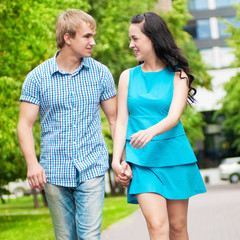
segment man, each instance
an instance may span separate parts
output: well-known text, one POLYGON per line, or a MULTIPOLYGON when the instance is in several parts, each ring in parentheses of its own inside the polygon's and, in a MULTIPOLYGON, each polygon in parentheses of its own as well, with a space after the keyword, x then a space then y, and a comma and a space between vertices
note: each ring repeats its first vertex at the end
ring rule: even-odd
MULTIPOLYGON (((108 153, 101 130, 100 106, 101 106, 110 124, 110 130, 113 137, 116 118, 116 92, 112 76, 107 67, 91 58, 92 49, 95 44, 94 38, 96 26, 94 19, 85 12, 78 10, 68 10, 59 17, 56 26, 56 42, 59 50, 54 57, 42 63, 29 73, 24 82, 20 99, 21 101, 18 129, 19 142, 27 164, 27 175, 29 183, 32 188, 45 189, 49 207, 53 222, 56 239, 66 239, 70 240, 81 239, 85 240, 100 239, 100 234, 104 195, 104 175, 108 168, 108 153), (41 130, 41 156, 39 165, 35 152, 32 128, 37 117, 40 112, 41 130)), ((128 184, 130 178, 126 177, 128 184)))

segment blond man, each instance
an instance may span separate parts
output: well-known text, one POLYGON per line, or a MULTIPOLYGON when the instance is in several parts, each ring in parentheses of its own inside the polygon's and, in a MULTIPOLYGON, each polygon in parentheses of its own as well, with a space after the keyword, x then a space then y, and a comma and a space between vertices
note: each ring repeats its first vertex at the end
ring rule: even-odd
POLYGON ((56 239, 73 240, 77 239, 90 240, 100 239, 100 234, 104 195, 104 175, 108 168, 108 152, 102 135, 101 128, 100 105, 109 121, 111 131, 113 135, 116 118, 116 92, 113 78, 108 68, 91 57, 93 47, 95 43, 94 39, 96 26, 94 19, 85 12, 72 9, 61 14, 56 23, 56 39, 58 51, 53 58, 49 59, 38 66, 28 74, 23 85, 21 97, 21 102, 18 129, 19 142, 27 164, 27 175, 29 183, 32 188, 45 189, 54 228, 56 239), (37 117, 40 112, 41 130, 41 151, 40 162, 38 162, 35 152, 32 128, 37 117))

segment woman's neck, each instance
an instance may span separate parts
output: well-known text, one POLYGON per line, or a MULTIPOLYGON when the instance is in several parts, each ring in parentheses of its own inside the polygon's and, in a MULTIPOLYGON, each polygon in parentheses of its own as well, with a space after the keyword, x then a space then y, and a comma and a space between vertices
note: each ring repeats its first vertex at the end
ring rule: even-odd
POLYGON ((141 69, 145 72, 156 72, 161 70, 165 68, 166 66, 166 64, 160 60, 158 59, 154 60, 146 61, 145 60, 141 67, 143 68, 141 69))

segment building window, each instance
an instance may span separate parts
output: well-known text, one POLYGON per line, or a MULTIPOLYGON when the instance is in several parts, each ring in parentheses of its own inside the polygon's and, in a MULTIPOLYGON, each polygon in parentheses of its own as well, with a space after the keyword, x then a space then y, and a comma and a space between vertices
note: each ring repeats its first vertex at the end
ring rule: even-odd
POLYGON ((237 4, 240 3, 240 0, 226 0, 228 1, 224 0, 216 0, 216 8, 233 7, 232 6, 233 4, 237 4))
MULTIPOLYGON (((218 22, 219 33, 219 37, 227 37, 231 36, 231 34, 226 32, 226 31, 228 28, 223 19, 219 19, 218 22)), ((234 17, 225 17, 227 18, 223 18, 235 27, 238 28, 240 28, 240 21, 236 21, 236 18, 234 17)))
POLYGON ((210 20, 208 19, 202 19, 200 20, 192 20, 188 21, 188 25, 183 29, 187 32, 195 39, 211 39, 210 24, 210 20))
POLYGON ((201 49, 200 52, 203 60, 206 64, 208 68, 213 69, 218 68, 229 67, 235 60, 235 56, 233 53, 231 48, 225 47, 214 47, 216 48, 206 49, 201 49))
POLYGON ((200 52, 203 60, 209 69, 210 68, 215 68, 214 63, 214 59, 215 61, 213 51, 212 49, 201 49, 200 52))
POLYGON ((194 39, 197 38, 197 27, 196 23, 197 24, 196 20, 189 20, 186 27, 184 27, 184 30, 190 34, 194 39))
POLYGON ((200 19, 202 20, 197 20, 197 38, 200 39, 210 39, 211 37, 210 28, 210 24, 209 19, 200 19))
POLYGON ((202 1, 198 0, 190 0, 189 3, 189 9, 192 10, 204 10, 208 9, 208 0, 200 0, 202 1))

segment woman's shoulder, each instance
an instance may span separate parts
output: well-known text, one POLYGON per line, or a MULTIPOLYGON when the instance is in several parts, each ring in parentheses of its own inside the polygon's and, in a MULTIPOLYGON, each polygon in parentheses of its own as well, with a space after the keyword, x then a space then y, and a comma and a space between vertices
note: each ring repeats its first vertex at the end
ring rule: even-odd
POLYGON ((188 81, 188 77, 186 73, 182 70, 178 71, 176 71, 174 75, 174 81, 179 81, 184 79, 188 81))
POLYGON ((123 85, 127 84, 128 86, 129 78, 129 70, 131 69, 127 69, 123 71, 120 76, 119 81, 119 85, 122 84, 120 85, 125 84, 123 85))
POLYGON ((124 82, 126 82, 128 84, 130 77, 131 76, 133 76, 131 75, 135 73, 133 72, 139 71, 140 67, 140 65, 135 67, 129 68, 125 70, 121 73, 119 81, 124 82))

